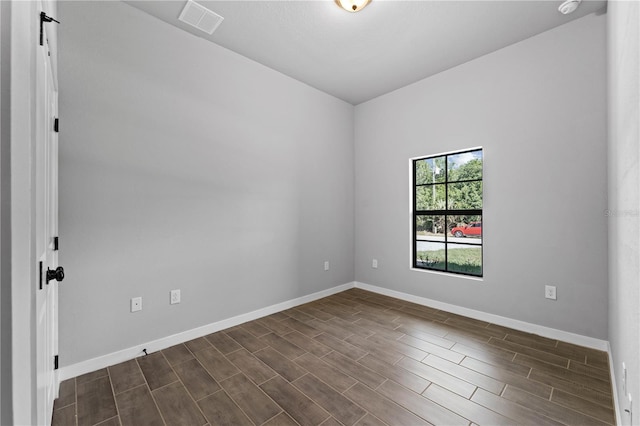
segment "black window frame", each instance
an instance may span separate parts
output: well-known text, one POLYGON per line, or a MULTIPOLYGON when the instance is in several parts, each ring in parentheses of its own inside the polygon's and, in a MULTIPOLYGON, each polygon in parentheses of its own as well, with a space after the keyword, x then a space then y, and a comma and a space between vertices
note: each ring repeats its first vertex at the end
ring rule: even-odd
MULTIPOLYGON (((415 269, 480 278, 484 276, 484 226, 482 232, 480 243, 456 242, 449 242, 450 234, 448 227, 450 216, 480 216, 480 222, 484 225, 483 213, 484 201, 484 149, 480 147, 415 158, 411 159, 412 175, 412 260, 411 265, 415 269), (444 216, 444 223, 445 269, 433 268, 418 264, 418 253, 417 246, 419 241, 426 242, 434 242, 443 243, 439 240, 418 239, 417 228, 418 216, 444 216), (482 186, 482 209, 449 209, 448 185, 455 183, 468 183, 471 182, 480 182, 482 186), (482 151, 482 175, 480 179, 476 179, 449 181, 449 157, 476 151, 482 151), (476 274, 448 269, 448 251, 449 244, 464 245, 480 248, 481 274, 476 274), (417 197, 418 187, 425 187, 444 184, 445 192, 445 210, 417 210, 417 197), (417 184, 416 173, 416 162, 444 157, 444 169, 445 177, 443 182, 433 182, 425 184, 417 184)), ((469 222, 468 226, 473 225, 469 222)))

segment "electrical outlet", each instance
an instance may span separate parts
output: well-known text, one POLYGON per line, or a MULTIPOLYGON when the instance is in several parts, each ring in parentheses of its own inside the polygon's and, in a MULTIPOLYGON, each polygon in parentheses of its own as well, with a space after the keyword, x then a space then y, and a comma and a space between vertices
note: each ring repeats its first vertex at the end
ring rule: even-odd
POLYGON ((545 298, 553 300, 557 300, 556 293, 556 286, 546 285, 545 286, 545 298))
POLYGON ((378 268, 378 261, 377 259, 373 259, 372 262, 372 268, 378 268))
POLYGON ((134 312, 141 311, 142 309, 142 297, 136 297, 131 299, 131 310, 132 314, 134 312))
POLYGON ((329 270, 329 261, 325 261, 324 264, 324 270, 327 271, 329 270))
POLYGON ((178 289, 174 290, 171 290, 170 295, 170 304, 179 304, 181 300, 181 291, 178 289))

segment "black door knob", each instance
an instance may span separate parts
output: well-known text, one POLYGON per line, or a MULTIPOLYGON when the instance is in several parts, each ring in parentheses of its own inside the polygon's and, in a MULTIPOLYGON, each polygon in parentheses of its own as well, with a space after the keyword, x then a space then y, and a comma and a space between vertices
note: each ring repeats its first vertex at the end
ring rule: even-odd
POLYGON ((63 280, 65 275, 64 274, 64 268, 60 266, 55 269, 56 270, 47 269, 46 278, 47 285, 51 280, 55 280, 59 282, 63 280))

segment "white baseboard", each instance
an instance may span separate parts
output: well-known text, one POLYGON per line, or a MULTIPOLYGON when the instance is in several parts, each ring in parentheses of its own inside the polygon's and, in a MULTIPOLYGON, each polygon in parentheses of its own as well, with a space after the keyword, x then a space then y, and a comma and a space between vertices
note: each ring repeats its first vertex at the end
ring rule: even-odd
POLYGON ((134 358, 143 355, 142 349, 145 348, 149 354, 160 350, 222 330, 278 312, 350 289, 356 285, 353 281, 345 284, 273 305, 203 326, 142 344, 116 352, 84 361, 64 367, 59 370, 60 381, 75 377, 126 361, 134 358))
POLYGON ((619 401, 618 396, 618 390, 616 382, 616 377, 613 357, 611 351, 611 347, 609 343, 607 343, 607 349, 609 361, 609 367, 611 380, 613 403, 615 412, 616 420, 616 425, 622 425, 622 420, 619 401))
POLYGON ((426 306, 480 320, 553 339, 558 340, 603 351, 608 351, 608 341, 598 339, 522 321, 509 318, 442 302, 435 300, 396 291, 359 282, 355 282, 355 287, 365 290, 426 306))

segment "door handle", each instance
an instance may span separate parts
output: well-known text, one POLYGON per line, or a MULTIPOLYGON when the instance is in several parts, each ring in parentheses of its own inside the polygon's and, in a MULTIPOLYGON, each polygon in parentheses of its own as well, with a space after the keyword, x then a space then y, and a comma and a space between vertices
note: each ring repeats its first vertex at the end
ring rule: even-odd
POLYGON ((56 270, 47 269, 46 278, 46 283, 48 284, 50 280, 55 280, 59 282, 61 282, 64 278, 65 274, 64 273, 64 268, 60 266, 55 269, 56 270))

